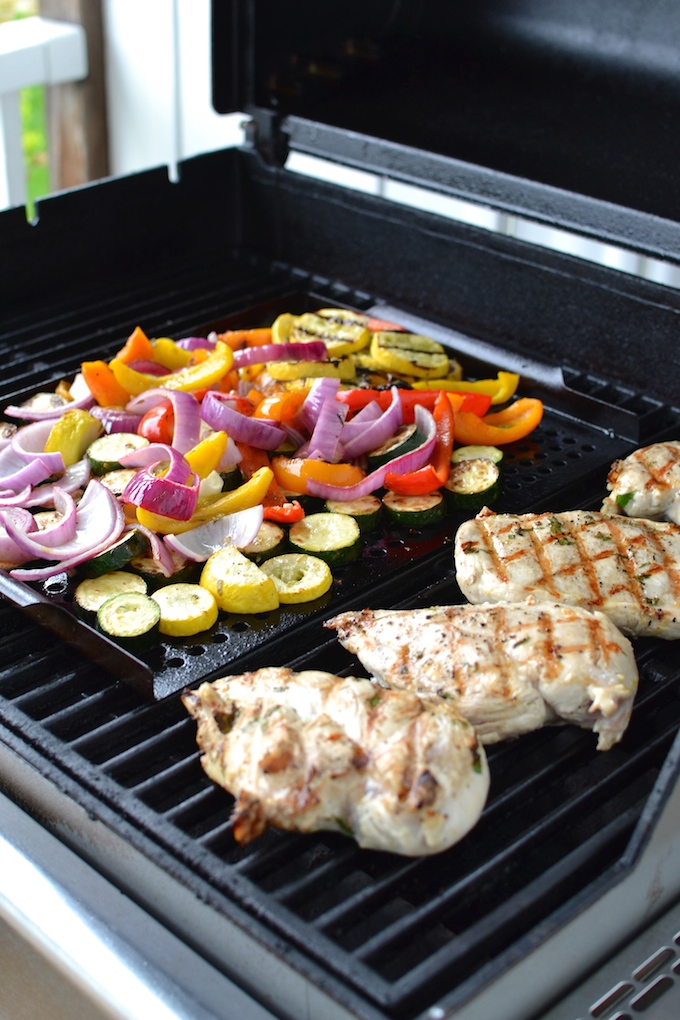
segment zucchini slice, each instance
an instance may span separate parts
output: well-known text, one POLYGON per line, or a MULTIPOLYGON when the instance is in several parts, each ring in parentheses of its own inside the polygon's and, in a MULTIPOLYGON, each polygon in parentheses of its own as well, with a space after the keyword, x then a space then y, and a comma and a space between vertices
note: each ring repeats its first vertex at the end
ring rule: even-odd
POLYGON ((500 466, 491 460, 483 458, 475 458, 452 465, 449 477, 444 487, 448 504, 454 509, 477 509, 486 504, 490 503, 497 498, 500 488, 500 466))
POLYGON ((250 559, 257 564, 261 564, 271 557, 282 553, 286 543, 286 532, 281 526, 271 521, 263 521, 254 540, 246 546, 242 547, 241 551, 250 559))
POLYGON ((360 530, 357 521, 352 516, 330 512, 322 512, 309 515, 292 525, 289 531, 289 542, 293 551, 314 555, 324 560, 331 566, 339 566, 357 558, 361 549, 360 530))
POLYGON ((145 536, 135 528, 123 533, 119 539, 106 549, 83 564, 80 570, 84 577, 97 577, 110 572, 118 570, 129 565, 134 558, 146 552, 148 548, 148 542, 145 536))
POLYGON ((423 378, 441 378, 449 373, 449 358, 443 346, 429 337, 401 331, 378 331, 373 334, 370 349, 371 356, 379 366, 392 372, 423 378))
POLYGON ((135 433, 121 432, 102 436, 94 441, 87 449, 87 454, 93 473, 99 476, 109 472, 121 469, 120 458, 126 454, 149 445, 149 440, 135 433))
POLYGON ((379 525, 382 515, 382 501, 376 496, 372 494, 349 501, 327 500, 325 504, 327 512, 345 514, 351 516, 356 520, 362 533, 375 529, 379 525))
POLYGON ((437 491, 425 495, 409 496, 391 492, 387 492, 383 498, 383 503, 388 519, 397 524, 414 528, 421 528, 440 522, 445 514, 445 503, 441 492, 437 491))
POLYGON ((200 564, 171 550, 171 556, 174 566, 173 574, 169 577, 163 573, 158 563, 149 554, 135 555, 129 562, 129 568, 144 578, 148 586, 152 590, 171 583, 184 583, 197 580, 200 564))
POLYGON ((143 578, 128 571, 113 571, 97 577, 85 579, 76 587, 74 594, 74 604, 81 610, 87 613, 96 613, 106 600, 117 594, 133 592, 147 594, 147 585, 143 578))
POLYGON ((424 437, 415 424, 402 424, 388 440, 367 454, 368 465, 369 471, 373 471, 399 456, 417 448, 424 442, 424 437))
POLYGON ((289 553, 269 558, 261 567, 262 571, 273 580, 278 594, 279 600, 282 604, 297 604, 311 601, 322 596, 330 589, 333 580, 330 568, 326 562, 318 556, 296 553, 289 553))
POLYGON ((106 473, 100 477, 101 483, 113 493, 117 497, 121 497, 128 483, 138 471, 134 468, 121 468, 106 473))
POLYGON ((112 596, 102 603, 97 613, 97 626, 102 633, 131 650, 146 647, 158 633, 160 621, 160 608, 157 602, 147 595, 137 592, 123 592, 112 596))
POLYGON ((186 637, 208 630, 213 626, 219 615, 217 603, 213 594, 200 584, 186 583, 171 583, 157 590, 152 596, 160 608, 160 618, 159 627, 160 633, 175 637, 186 637))
POLYGON ((494 446, 469 445, 459 447, 452 452, 451 463, 455 464, 470 460, 481 459, 489 460, 496 464, 500 464, 503 458, 503 451, 494 446))

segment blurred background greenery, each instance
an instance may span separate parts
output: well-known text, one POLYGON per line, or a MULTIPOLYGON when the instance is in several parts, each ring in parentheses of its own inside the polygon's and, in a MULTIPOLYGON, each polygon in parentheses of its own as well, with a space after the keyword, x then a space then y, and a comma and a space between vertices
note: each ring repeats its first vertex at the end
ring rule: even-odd
MULTIPOLYGON (((49 161, 48 157, 45 100, 45 88, 40 86, 22 89, 20 98, 28 198, 27 213, 30 219, 33 215, 35 199, 50 192, 49 161)), ((0 0, 0 23, 18 18, 28 17, 39 14, 39 0, 0 0)))

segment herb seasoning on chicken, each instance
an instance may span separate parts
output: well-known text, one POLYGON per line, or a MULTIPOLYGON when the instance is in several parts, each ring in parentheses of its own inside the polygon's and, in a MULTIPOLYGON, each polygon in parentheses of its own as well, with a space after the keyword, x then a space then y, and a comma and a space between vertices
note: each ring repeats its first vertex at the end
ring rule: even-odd
POLYGON ((596 511, 572 511, 522 515, 496 514, 485 508, 477 517, 463 523, 456 534, 454 555, 457 581, 465 597, 471 602, 523 602, 529 597, 538 602, 565 602, 605 613, 628 636, 653 636, 669 639, 680 637, 680 525, 604 514, 596 511))
POLYGON ((472 723, 481 741, 488 744, 535 730, 549 723, 568 722, 599 733, 598 749, 607 750, 620 739, 628 725, 639 675, 630 643, 603 614, 563 605, 496 604, 479 606, 463 605, 414 610, 369 610, 342 613, 325 624, 338 632, 339 641, 379 680, 395 688, 440 694, 451 699, 460 713, 472 723))
POLYGON ((453 703, 441 697, 383 689, 369 680, 310 670, 297 673, 282 667, 271 667, 206 683, 182 696, 184 705, 198 723, 197 741, 203 753, 201 762, 208 776, 235 796, 232 831, 236 840, 245 845, 271 825, 291 831, 310 832, 325 829, 351 834, 362 847, 412 856, 439 853, 458 841, 476 824, 488 795, 489 777, 485 754, 471 725, 459 715, 453 703))

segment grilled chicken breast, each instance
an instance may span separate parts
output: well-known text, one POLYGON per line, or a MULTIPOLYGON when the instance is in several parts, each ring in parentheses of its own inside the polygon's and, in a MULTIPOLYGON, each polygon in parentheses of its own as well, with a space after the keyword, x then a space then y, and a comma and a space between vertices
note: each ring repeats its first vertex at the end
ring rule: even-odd
POLYGON ((494 514, 486 508, 475 518, 462 523, 456 535, 454 557, 459 587, 470 602, 523 602, 529 597, 541 602, 565 602, 604 612, 625 633, 631 636, 647 635, 670 639, 680 637, 680 525, 608 515, 595 511, 573 511, 524 515, 494 514))
POLYGON ((325 829, 351 833, 360 846, 412 856, 441 852, 464 836, 477 822, 487 798, 489 780, 487 761, 471 725, 458 714, 453 703, 435 695, 420 696, 407 692, 386 690, 366 679, 336 676, 322 671, 294 672, 287 668, 270 667, 204 684, 182 696, 184 705, 198 723, 197 741, 203 752, 201 762, 208 776, 235 796, 233 831, 236 841, 246 844, 270 825, 303 832, 325 829))
POLYGON ((378 680, 395 688, 441 694, 452 699, 458 711, 472 723, 481 741, 487 744, 526 733, 551 723, 567 722, 599 733, 598 749, 607 750, 620 739, 628 725, 639 675, 631 645, 606 616, 575 607, 556 604, 489 604, 448 606, 416 610, 369 610, 342 613, 324 625, 337 631, 339 640, 378 680))
POLYGON ((602 512, 627 515, 631 517, 665 520, 680 524, 680 440, 654 444, 637 450, 627 457, 613 464, 607 479, 608 496, 602 506, 602 512))

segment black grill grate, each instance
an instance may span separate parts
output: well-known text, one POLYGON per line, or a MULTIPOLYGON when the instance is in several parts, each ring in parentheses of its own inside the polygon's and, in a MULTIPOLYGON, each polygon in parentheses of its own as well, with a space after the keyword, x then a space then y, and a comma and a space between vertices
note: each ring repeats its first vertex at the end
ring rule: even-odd
MULTIPOLYGON (((332 833, 303 838, 271 830, 249 848, 236 847, 229 828, 232 799, 206 779, 197 760, 195 728, 175 694, 152 702, 132 687, 93 667, 85 657, 33 623, 7 600, 0 601, 0 721, 116 814, 123 833, 140 833, 173 861, 174 874, 186 885, 205 880, 224 898, 204 907, 208 913, 232 903, 256 916, 270 934, 273 948, 282 937, 351 996, 356 1014, 410 1020, 444 997, 467 996, 489 966, 502 967, 522 939, 585 886, 607 875, 624 854, 680 723, 679 668, 669 647, 657 642, 638 643, 641 686, 632 724, 622 744, 605 754, 595 753, 592 735, 569 728, 549 730, 489 750, 493 792, 479 825, 462 843, 434 859, 412 860, 358 850, 352 842, 332 833)), ((333 599, 305 613, 223 621, 212 639, 164 646, 157 672, 171 671, 167 694, 206 676, 278 662, 300 667, 363 672, 320 624, 344 605, 424 605, 461 600, 452 572, 451 545, 458 520, 450 517, 444 527, 421 534, 389 532, 368 542, 359 565, 346 569, 333 599)), ((632 440, 593 422, 577 394, 589 388, 583 376, 554 407, 546 396, 547 414, 537 433, 508 451, 500 509, 515 511, 597 504, 609 463, 632 448, 632 440)), ((103 345, 93 325, 103 317, 65 314, 49 335, 61 346, 44 373, 51 378, 103 345)), ((195 280, 172 303, 158 291, 158 318, 153 318, 154 301, 140 298, 139 320, 157 335, 163 322, 196 328, 189 316, 195 280)), ((631 393, 609 390, 603 395, 620 401, 643 422, 643 431, 660 434, 677 424, 678 413, 631 393)), ((252 323, 266 310, 290 306, 290 279, 271 274, 261 286, 260 302, 233 316, 252 323)), ((131 323, 110 323, 103 346, 113 350, 131 323)), ((204 305, 203 324, 218 321, 216 287, 214 304, 204 305)), ((308 302, 316 305, 320 282, 309 279, 308 302)), ((346 303, 368 307, 367 296, 345 295, 346 303)), ((7 393, 20 391, 21 373, 9 381, 7 393)), ((4 346, 12 349, 21 331, 18 326, 4 346)), ((596 380, 589 394, 604 398, 596 380)))

